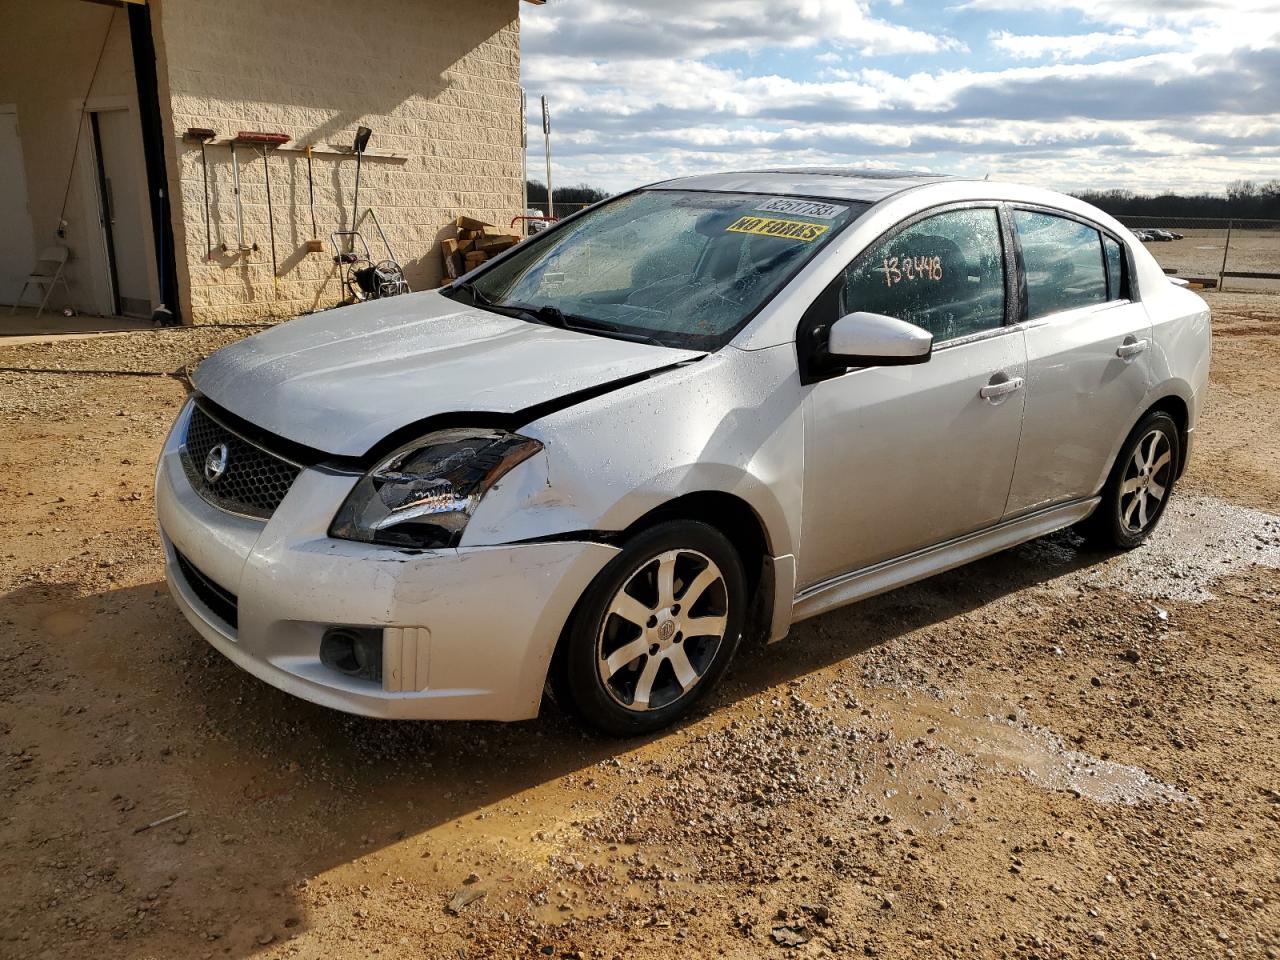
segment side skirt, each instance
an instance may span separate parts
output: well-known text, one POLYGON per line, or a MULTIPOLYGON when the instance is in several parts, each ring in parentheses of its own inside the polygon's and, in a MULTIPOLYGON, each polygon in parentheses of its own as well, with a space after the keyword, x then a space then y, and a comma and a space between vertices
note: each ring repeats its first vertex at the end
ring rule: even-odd
POLYGON ((793 622, 933 576, 1071 525, 1087 517, 1100 502, 1099 496, 1055 506, 1002 523, 996 526, 900 557, 847 573, 805 589, 795 596, 792 611, 793 622))

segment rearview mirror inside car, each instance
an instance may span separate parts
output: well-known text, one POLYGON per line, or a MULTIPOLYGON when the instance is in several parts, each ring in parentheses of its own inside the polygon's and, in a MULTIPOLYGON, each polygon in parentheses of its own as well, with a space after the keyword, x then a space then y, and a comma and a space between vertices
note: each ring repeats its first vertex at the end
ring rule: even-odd
POLYGON ((831 328, 828 340, 828 354, 851 366, 879 366, 917 364, 928 361, 932 353, 933 336, 927 331, 915 325, 893 317, 869 312, 855 312, 840 318, 831 328))

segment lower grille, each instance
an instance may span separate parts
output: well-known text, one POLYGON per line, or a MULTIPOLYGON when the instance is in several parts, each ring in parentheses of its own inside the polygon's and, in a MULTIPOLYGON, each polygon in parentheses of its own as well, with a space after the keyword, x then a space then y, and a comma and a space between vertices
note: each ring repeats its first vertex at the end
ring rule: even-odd
POLYGON ((183 467, 192 486, 207 502, 227 511, 265 519, 270 517, 282 501, 301 470, 300 466, 266 450, 229 429, 208 413, 198 404, 193 408, 181 449, 183 467))
POLYGON ((234 629, 238 629, 238 601, 236 595, 215 583, 207 577, 182 554, 175 549, 175 556, 178 567, 187 585, 200 601, 217 617, 234 629))

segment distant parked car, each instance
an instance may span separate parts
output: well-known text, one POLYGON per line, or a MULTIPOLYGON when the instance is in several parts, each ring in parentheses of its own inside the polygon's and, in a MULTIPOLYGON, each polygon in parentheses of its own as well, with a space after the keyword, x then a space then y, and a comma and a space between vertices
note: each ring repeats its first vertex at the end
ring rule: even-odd
POLYGON ((745 633, 780 640, 794 623, 1074 524, 1107 548, 1135 548, 1156 528, 1188 459, 1209 372, 1210 312, 1199 296, 1174 284, 1116 220, 1087 203, 1043 189, 977 180, 819 169, 703 175, 638 188, 554 225, 443 288, 306 316, 230 345, 205 361, 159 459, 156 504, 169 584, 180 610, 211 644, 243 669, 290 693, 339 710, 386 718, 518 720, 536 716, 548 679, 559 702, 597 728, 620 735, 656 730, 684 715, 724 674, 745 633))
POLYGON ((1178 237, 1166 230, 1159 228, 1147 228, 1147 232, 1152 240, 1160 242, 1166 242, 1178 239, 1178 237))
POLYGON ((1141 228, 1135 228, 1130 231, 1136 238, 1145 243, 1150 242, 1154 239, 1149 230, 1141 228))

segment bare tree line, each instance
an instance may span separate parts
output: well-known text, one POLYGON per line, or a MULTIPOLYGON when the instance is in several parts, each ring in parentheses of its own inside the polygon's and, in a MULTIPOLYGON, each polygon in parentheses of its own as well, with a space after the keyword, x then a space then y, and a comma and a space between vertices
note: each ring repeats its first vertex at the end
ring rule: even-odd
MULTIPOLYGON (((1188 195, 1174 193, 1148 194, 1120 188, 1080 192, 1073 194, 1115 216, 1138 217, 1227 218, 1246 219, 1280 219, 1280 179, 1261 181, 1238 179, 1228 184, 1222 194, 1207 193, 1188 195)), ((555 194, 556 215, 565 216, 588 204, 604 199, 610 195, 605 191, 582 183, 574 186, 556 188, 555 194)), ((530 180, 527 186, 530 207, 545 209, 546 187, 542 182, 530 180)))
POLYGON ((1075 193, 1078 198, 1095 205, 1114 216, 1259 219, 1280 219, 1280 178, 1262 182, 1240 179, 1228 184, 1223 194, 1140 194, 1130 190, 1116 189, 1075 193))

